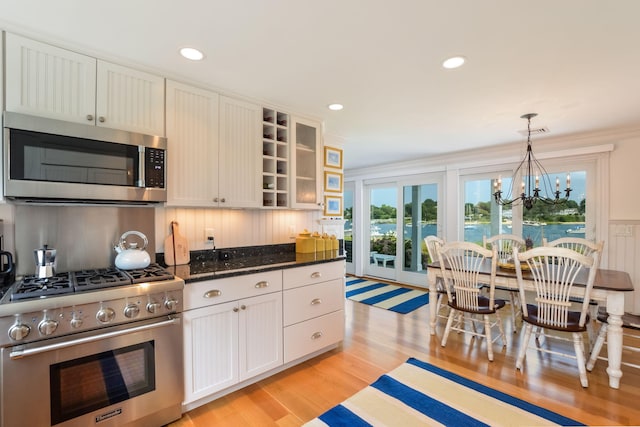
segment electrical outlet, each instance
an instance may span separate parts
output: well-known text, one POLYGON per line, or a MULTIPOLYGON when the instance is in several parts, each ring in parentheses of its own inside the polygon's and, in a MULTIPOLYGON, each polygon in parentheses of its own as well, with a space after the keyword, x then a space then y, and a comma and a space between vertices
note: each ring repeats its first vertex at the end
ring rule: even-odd
POLYGON ((205 236, 204 236, 206 244, 207 243, 214 244, 215 240, 215 229, 213 228, 205 228, 205 236))

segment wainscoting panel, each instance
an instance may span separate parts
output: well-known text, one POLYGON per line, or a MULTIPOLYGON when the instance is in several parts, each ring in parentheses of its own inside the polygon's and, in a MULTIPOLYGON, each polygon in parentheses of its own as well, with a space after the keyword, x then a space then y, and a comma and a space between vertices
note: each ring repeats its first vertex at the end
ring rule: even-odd
POLYGON ((635 292, 629 293, 625 296, 625 310, 633 313, 640 314, 640 266, 638 265, 640 262, 640 221, 616 221, 609 222, 608 238, 605 244, 605 250, 608 256, 608 265, 602 267, 628 272, 635 287, 635 292))

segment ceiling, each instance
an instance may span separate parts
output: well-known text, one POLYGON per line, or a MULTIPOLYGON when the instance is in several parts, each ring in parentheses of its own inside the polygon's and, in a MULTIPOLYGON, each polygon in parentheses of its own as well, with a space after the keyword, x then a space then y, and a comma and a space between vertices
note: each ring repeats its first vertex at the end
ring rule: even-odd
POLYGON ((531 127, 546 127, 551 137, 640 125, 640 24, 640 0, 394 0, 113 0, 97 3, 84 0, 0 0, 0 24, 4 28, 128 64, 154 69, 170 77, 193 81, 323 119, 328 140, 343 142, 345 170, 487 146, 525 141, 519 131, 527 128, 521 114, 537 112, 531 127), (183 46, 197 47, 207 55, 202 62, 186 61, 177 52, 183 46), (440 63, 452 55, 464 55, 468 62, 461 68, 446 71, 440 63), (336 101, 345 105, 343 111, 329 111, 325 106, 336 101))

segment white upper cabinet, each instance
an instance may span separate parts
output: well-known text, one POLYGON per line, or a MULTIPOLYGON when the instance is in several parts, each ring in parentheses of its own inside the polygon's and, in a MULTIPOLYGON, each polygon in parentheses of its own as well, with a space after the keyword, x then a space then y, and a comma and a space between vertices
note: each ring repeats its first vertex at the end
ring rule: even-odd
POLYGON ((290 129, 291 133, 290 155, 291 161, 291 186, 290 203, 292 208, 315 209, 320 209, 322 201, 322 158, 321 153, 322 147, 320 123, 292 116, 290 129))
POLYGON ((176 206, 193 206, 210 207, 217 206, 218 174, 218 139, 219 95, 214 92, 197 88, 167 79, 167 112, 166 119, 168 148, 167 153, 167 174, 168 178, 167 189, 167 205, 176 206))
POLYGON ((262 149, 261 134, 262 110, 260 106, 239 100, 220 96, 220 138, 218 167, 219 179, 219 192, 220 207, 262 207, 262 149))
POLYGON ((168 205, 185 206, 244 208, 261 206, 262 161, 260 134, 261 108, 256 105, 218 95, 210 91, 167 80, 167 122, 168 152, 168 205))
POLYGON ((6 37, 6 110, 79 123, 87 123, 95 120, 96 78, 96 59, 8 33, 7 32, 6 37))
POLYGON ((95 125, 155 135, 164 136, 164 79, 158 76, 97 60, 91 57, 12 34, 6 33, 6 110, 61 120, 95 125))
POLYGON ((165 95, 164 78, 155 75, 99 60, 97 64, 97 74, 96 125, 153 135, 165 136, 165 114, 164 107, 165 95))

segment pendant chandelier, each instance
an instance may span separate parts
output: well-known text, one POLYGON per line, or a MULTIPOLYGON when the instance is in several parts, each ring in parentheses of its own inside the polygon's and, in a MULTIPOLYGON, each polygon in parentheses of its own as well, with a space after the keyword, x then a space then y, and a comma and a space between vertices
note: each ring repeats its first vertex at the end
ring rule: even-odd
POLYGON ((493 183, 494 194, 493 192, 494 199, 499 205, 506 206, 512 206, 521 204, 527 209, 531 209, 536 203, 541 202, 545 204, 559 204, 567 201, 572 190, 570 186, 570 175, 567 173, 566 183, 566 187, 563 191, 565 196, 561 199, 560 183, 559 178, 556 178, 554 191, 549 177, 545 169, 535 157, 532 150, 531 135, 531 119, 538 115, 535 113, 529 113, 520 117, 526 119, 528 124, 527 149, 525 156, 514 172, 509 191, 503 195, 501 176, 493 183), (519 179, 522 179, 520 195, 516 195, 514 183, 519 179), (542 181, 542 189, 539 187, 542 181))

